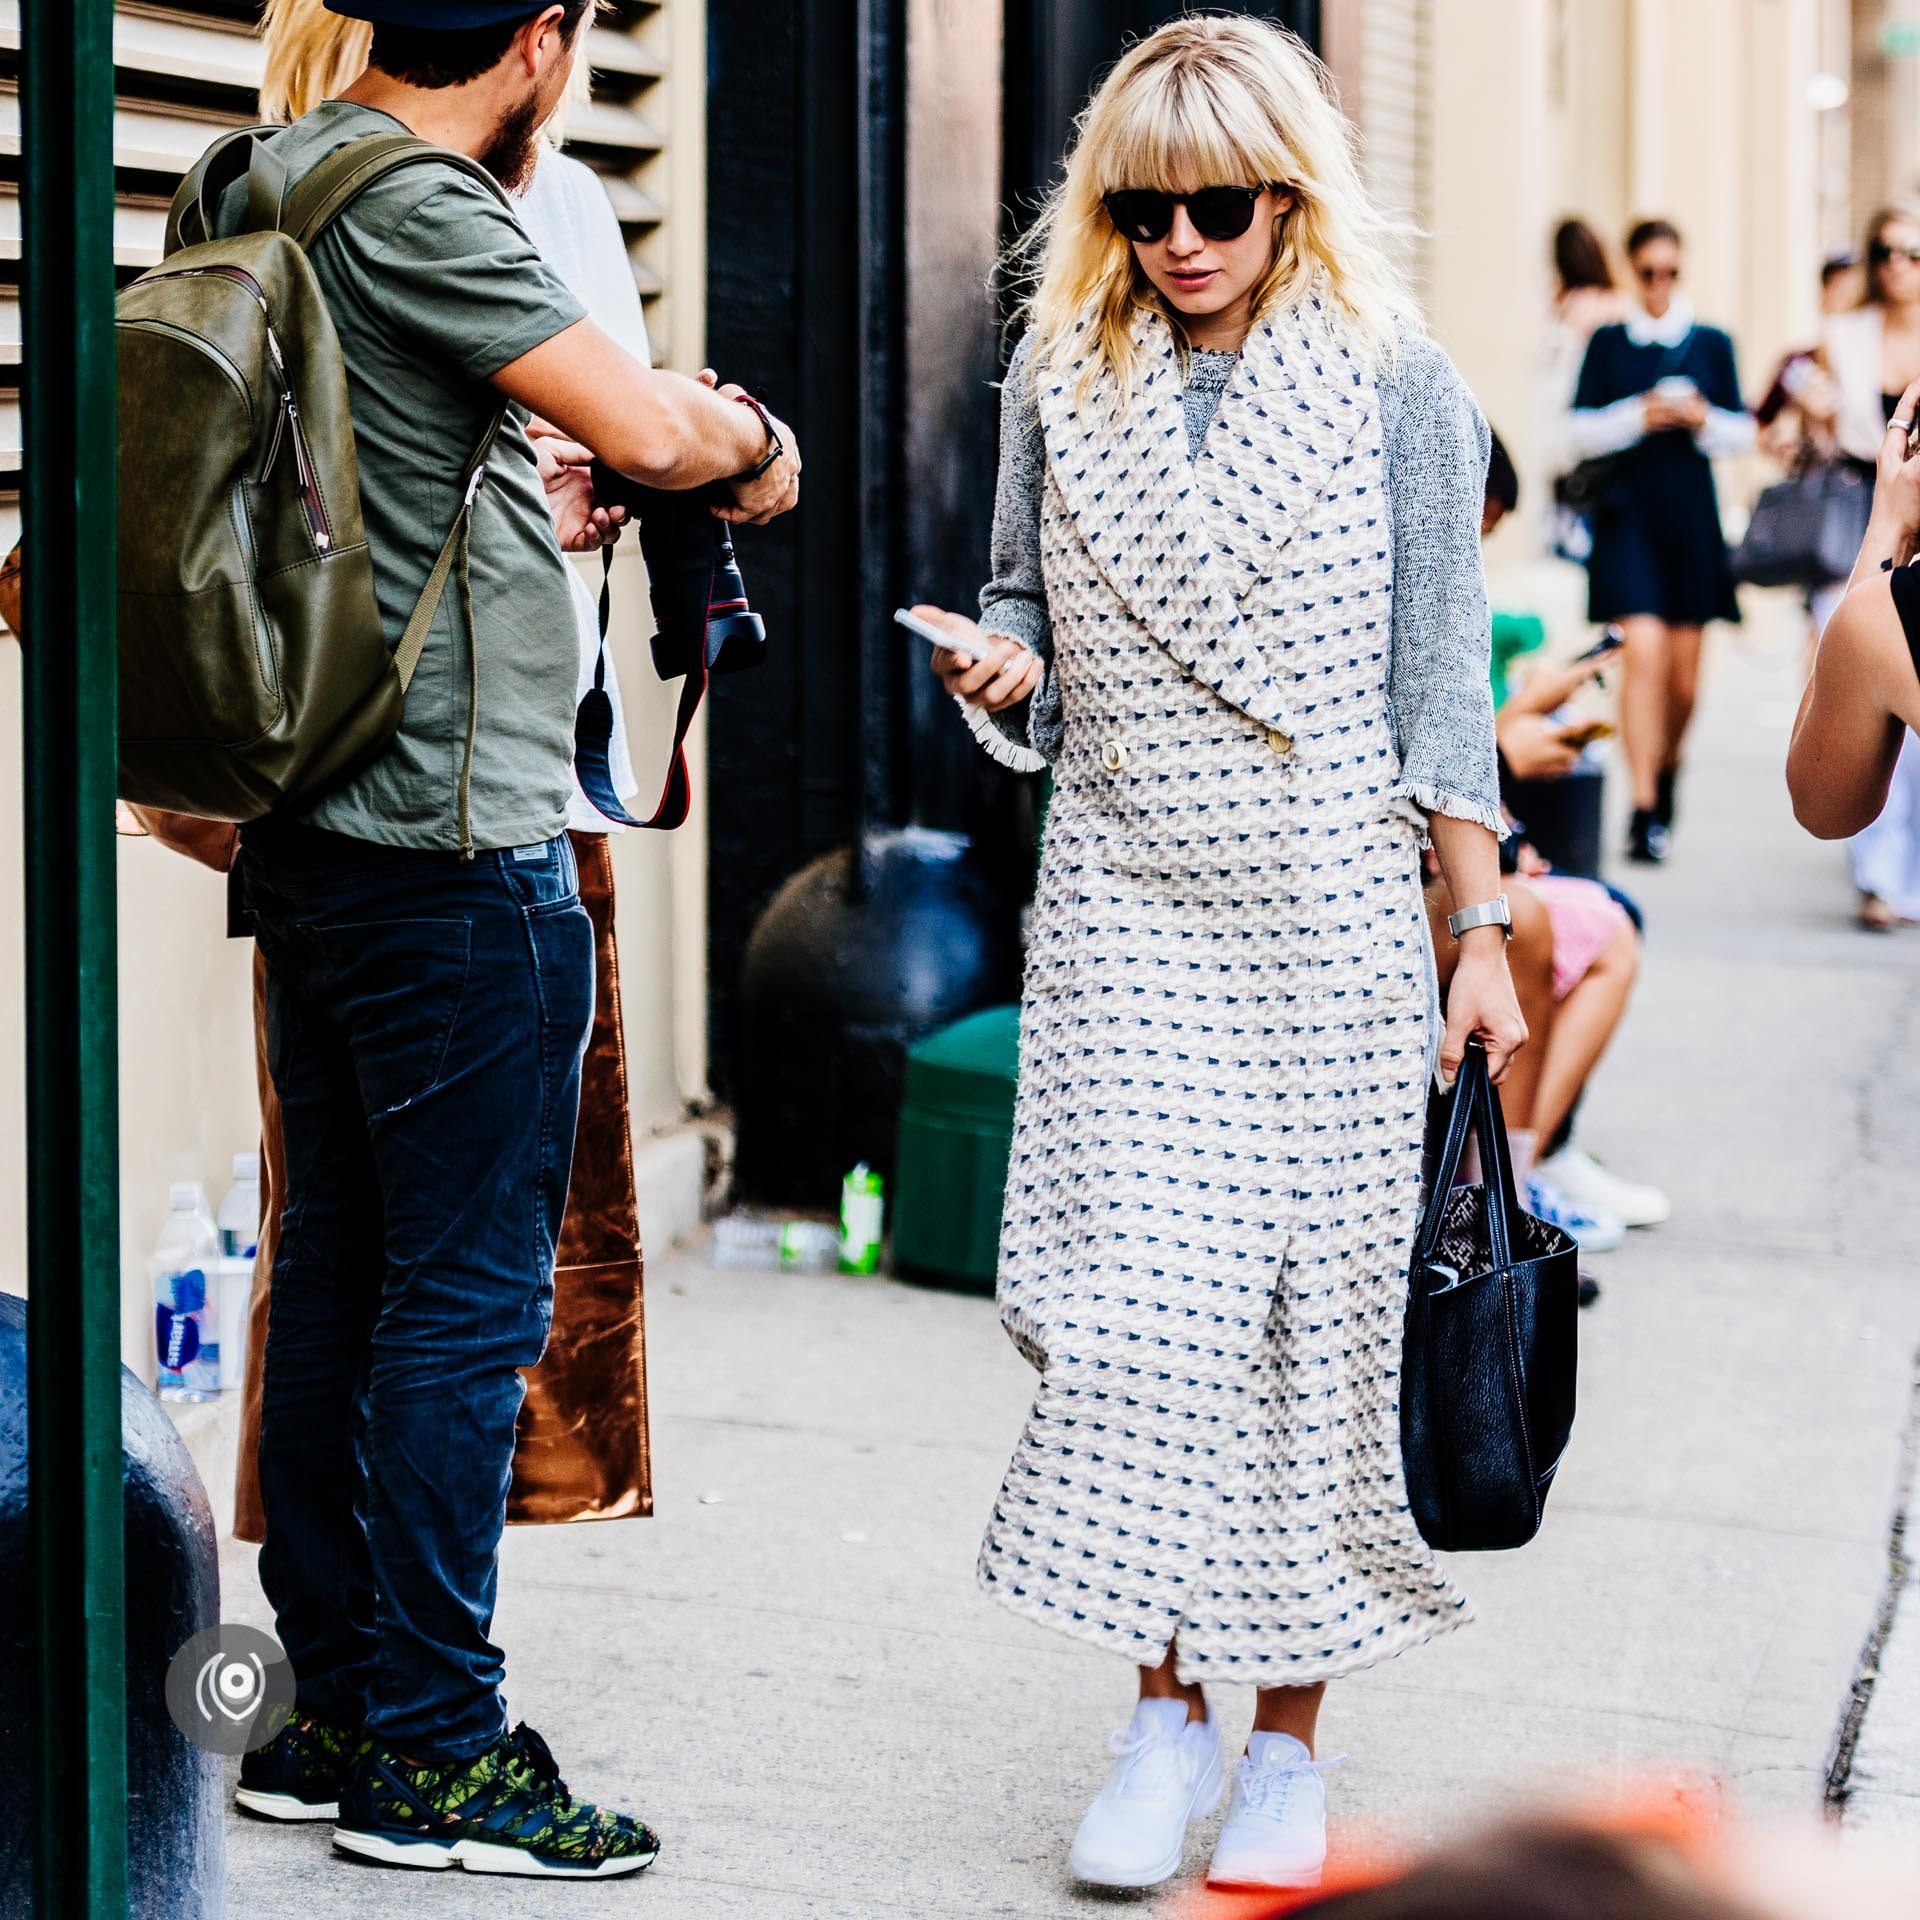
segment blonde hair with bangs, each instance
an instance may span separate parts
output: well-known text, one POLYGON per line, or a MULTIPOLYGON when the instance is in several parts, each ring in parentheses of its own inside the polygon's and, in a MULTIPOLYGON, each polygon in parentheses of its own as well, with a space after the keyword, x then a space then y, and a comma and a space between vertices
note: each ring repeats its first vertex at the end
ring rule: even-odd
POLYGON ((1391 361, 1399 330, 1421 324, 1396 262, 1396 250, 1413 231, 1377 210, 1360 180, 1353 127, 1339 109, 1326 70, 1297 37, 1279 25, 1236 15, 1204 14, 1179 17, 1127 49, 1079 117, 1062 180, 1006 263, 1030 291, 1023 308, 1043 358, 1063 351, 1083 316, 1093 313, 1094 338, 1080 365, 1084 384, 1104 362, 1127 388, 1134 372, 1134 317, 1143 308, 1164 314, 1184 347, 1182 320, 1140 271, 1131 245, 1107 216, 1102 195, 1125 187, 1174 192, 1206 185, 1268 186, 1291 191, 1294 206, 1277 221, 1274 260, 1252 295, 1253 319, 1299 300, 1321 274, 1376 363, 1391 361))
MULTIPOLYGON (((329 11, 322 0, 267 0, 260 29, 266 58, 258 105, 264 121, 291 123, 330 98, 337 97, 367 70, 372 38, 372 24, 329 11)), ((590 98, 591 75, 583 44, 576 58, 567 96, 541 130, 555 149, 561 147, 569 108, 590 98)), ((588 31, 601 8, 595 3, 582 19, 580 32, 588 31)), ((535 12, 538 0, 529 0, 528 14, 535 12)))

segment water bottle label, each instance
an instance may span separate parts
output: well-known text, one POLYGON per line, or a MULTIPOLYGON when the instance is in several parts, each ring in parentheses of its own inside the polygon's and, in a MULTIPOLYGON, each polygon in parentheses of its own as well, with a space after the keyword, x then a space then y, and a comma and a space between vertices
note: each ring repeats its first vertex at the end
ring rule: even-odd
POLYGON ((179 1373, 195 1362, 201 1351, 200 1327, 196 1313, 177 1310, 163 1303, 156 1308, 156 1349, 159 1367, 164 1373, 179 1373))

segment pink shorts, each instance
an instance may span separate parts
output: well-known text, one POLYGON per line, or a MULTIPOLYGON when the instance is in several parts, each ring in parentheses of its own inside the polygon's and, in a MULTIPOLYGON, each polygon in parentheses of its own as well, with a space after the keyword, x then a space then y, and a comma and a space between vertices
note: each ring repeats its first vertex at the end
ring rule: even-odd
POLYGON ((1632 924, 1625 912, 1600 883, 1576 877, 1548 874, 1534 877, 1528 882, 1547 909, 1553 937, 1553 992, 1557 1001, 1565 998, 1622 930, 1632 924))

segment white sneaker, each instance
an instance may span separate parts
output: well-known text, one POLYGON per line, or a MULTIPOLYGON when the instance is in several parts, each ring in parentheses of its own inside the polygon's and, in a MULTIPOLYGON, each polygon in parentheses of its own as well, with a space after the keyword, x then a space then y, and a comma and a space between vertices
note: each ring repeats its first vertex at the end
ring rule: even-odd
POLYGON ((1109 1744, 1118 1762, 1079 1826, 1070 1855, 1070 1871, 1082 1882, 1121 1889, 1158 1886, 1181 1868, 1188 1822, 1209 1814, 1219 1805, 1224 1784, 1217 1727, 1211 1719, 1189 1723, 1185 1702, 1177 1700, 1141 1700, 1130 1726, 1113 1734, 1109 1744))
POLYGON ((1591 1213, 1611 1215, 1629 1228, 1659 1225, 1670 1218, 1672 1209, 1668 1196, 1655 1186, 1629 1181, 1607 1170, 1579 1147, 1568 1144, 1536 1170, 1572 1202, 1591 1213))
POLYGON ((1225 1887, 1293 1888, 1318 1886, 1326 1860, 1326 1791, 1321 1768, 1301 1741, 1283 1733, 1255 1733, 1250 1737, 1248 1754, 1236 1768, 1227 1816, 1214 1849, 1208 1875, 1209 1884, 1225 1887))
POLYGON ((1623 1243, 1626 1233, 1625 1223, 1615 1216, 1592 1210, 1563 1191, 1537 1168, 1528 1183, 1527 1204, 1529 1211, 1571 1235, 1584 1253, 1599 1253, 1614 1250, 1623 1243))

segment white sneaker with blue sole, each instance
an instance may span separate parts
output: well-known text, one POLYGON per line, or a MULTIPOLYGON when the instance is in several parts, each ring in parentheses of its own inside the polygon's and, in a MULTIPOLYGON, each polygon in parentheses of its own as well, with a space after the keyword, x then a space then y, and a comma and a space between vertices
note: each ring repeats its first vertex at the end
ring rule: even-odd
POLYGON ((1615 1250, 1624 1242, 1627 1230, 1624 1222, 1611 1215, 1593 1210, 1573 1198, 1537 1169, 1527 1186, 1526 1203, 1529 1212, 1570 1234, 1584 1253, 1600 1253, 1615 1250))
POLYGON ((1142 1699, 1129 1726, 1113 1735, 1109 1743, 1117 1764, 1080 1824, 1070 1855, 1070 1870, 1078 1880, 1095 1886, 1141 1889, 1161 1884, 1181 1869, 1189 1821, 1212 1814, 1222 1799, 1224 1779, 1217 1728, 1211 1719, 1190 1723, 1184 1701, 1142 1699))

